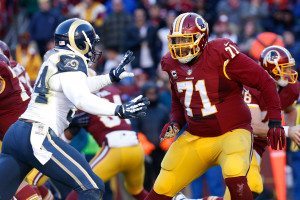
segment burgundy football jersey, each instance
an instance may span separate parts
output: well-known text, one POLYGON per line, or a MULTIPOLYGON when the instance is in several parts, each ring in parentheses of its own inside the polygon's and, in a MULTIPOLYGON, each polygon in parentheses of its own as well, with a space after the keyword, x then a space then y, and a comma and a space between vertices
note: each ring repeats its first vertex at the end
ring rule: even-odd
MULTIPOLYGON (((88 126, 88 130, 93 136, 100 146, 105 139, 105 135, 113 131, 122 130, 131 130, 131 127, 130 120, 126 119, 122 119, 117 116, 100 116, 90 115, 90 120, 88 126)), ((116 87, 112 86, 108 86, 100 90, 97 94, 97 95, 110 101, 116 103, 121 104, 120 92, 116 87)))
POLYGON ((208 43, 201 55, 189 64, 183 64, 171 58, 170 54, 166 54, 161 60, 162 69, 169 74, 172 92, 172 103, 171 120, 175 121, 181 125, 187 123, 187 131, 192 134, 204 137, 211 137, 220 135, 232 130, 240 128, 246 129, 252 132, 251 123, 251 115, 248 107, 243 100, 242 92, 243 84, 260 89, 268 94, 264 96, 269 104, 269 109, 270 117, 276 119, 280 119, 280 108, 279 99, 276 93, 276 86, 269 83, 271 79, 267 73, 251 59, 239 52, 238 48, 234 43, 227 39, 217 39, 208 43))
MULTIPOLYGON (((289 84, 285 87, 279 87, 278 92, 280 98, 281 106, 282 110, 284 110, 290 106, 296 101, 298 100, 300 89, 300 83, 298 82, 294 84, 289 84)), ((257 104, 262 112, 267 110, 267 105, 266 103, 262 97, 261 92, 255 89, 251 88, 245 86, 245 90, 244 97, 245 102, 251 104, 257 104)), ((267 138, 259 137, 254 137, 254 140, 253 147, 260 156, 262 156, 263 152, 264 152, 267 145, 268 145, 267 138)))
POLYGON ((24 67, 15 61, 11 60, 13 61, 10 61, 10 65, 11 67, 14 71, 18 77, 20 81, 23 85, 28 95, 30 96, 32 92, 32 87, 31 87, 29 75, 27 73, 24 67))
POLYGON ((26 109, 29 102, 30 96, 26 92, 26 90, 23 85, 18 78, 18 77, 12 68, 6 64, 0 61, 0 80, 1 84, 0 97, 0 139, 2 140, 4 135, 11 124, 13 124, 26 109))

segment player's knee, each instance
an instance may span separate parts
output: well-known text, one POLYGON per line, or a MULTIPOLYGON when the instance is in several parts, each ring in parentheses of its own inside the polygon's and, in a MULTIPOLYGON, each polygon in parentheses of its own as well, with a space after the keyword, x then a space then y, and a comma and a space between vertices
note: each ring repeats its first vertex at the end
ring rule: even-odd
POLYGON ((156 193, 169 196, 175 195, 178 191, 175 191, 175 178, 173 174, 169 171, 161 170, 161 171, 154 184, 153 188, 156 193))
POLYGON ((225 178, 229 177, 244 176, 245 176, 246 173, 249 167, 249 161, 247 162, 242 156, 238 155, 228 155, 228 157, 224 163, 223 167, 222 165, 224 176, 225 178))
POLYGON ((251 191, 259 194, 263 191, 263 183, 262 179, 261 174, 257 171, 250 170, 247 175, 248 184, 250 188, 251 191))

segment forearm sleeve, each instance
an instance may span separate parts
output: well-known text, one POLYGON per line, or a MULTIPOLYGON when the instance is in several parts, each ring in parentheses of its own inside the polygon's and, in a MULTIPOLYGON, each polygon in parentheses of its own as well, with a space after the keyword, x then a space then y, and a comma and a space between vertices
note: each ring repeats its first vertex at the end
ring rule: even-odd
POLYGON ((89 91, 93 93, 98 91, 102 88, 112 83, 110 78, 109 74, 104 74, 106 75, 101 75, 89 77, 88 76, 86 80, 87 84, 87 85, 89 89, 89 91))
POLYGON ((61 73, 60 79, 63 91, 66 96, 78 109, 94 115, 114 115, 117 104, 112 103, 105 99, 99 97, 91 93, 88 87, 87 81, 87 77, 84 73, 80 72, 66 72, 62 74, 61 73))
POLYGON ((229 62, 226 68, 226 71, 229 76, 229 78, 242 84, 256 89, 260 91, 266 103, 267 107, 268 115, 268 119, 281 120, 281 106, 280 101, 276 87, 276 83, 275 82, 266 71, 253 60, 248 57, 242 53, 241 53, 229 62))

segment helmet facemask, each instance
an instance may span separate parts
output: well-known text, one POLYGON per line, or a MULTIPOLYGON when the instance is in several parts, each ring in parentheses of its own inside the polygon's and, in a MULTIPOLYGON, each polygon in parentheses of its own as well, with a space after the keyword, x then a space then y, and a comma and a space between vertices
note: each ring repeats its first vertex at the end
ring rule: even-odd
POLYGON ((199 43, 204 34, 200 34, 200 32, 195 32, 197 33, 187 33, 183 34, 179 33, 175 33, 168 35, 168 41, 169 39, 168 45, 171 56, 174 59, 178 59, 179 62, 184 63, 184 64, 189 62, 194 58, 199 55, 200 52, 199 43))
POLYGON ((275 62, 275 66, 272 71, 272 72, 277 79, 275 79, 278 85, 279 85, 283 87, 290 83, 291 84, 293 84, 297 82, 298 74, 293 68, 295 65, 295 59, 294 61, 293 57, 289 63, 279 64, 277 63, 279 62, 275 62))

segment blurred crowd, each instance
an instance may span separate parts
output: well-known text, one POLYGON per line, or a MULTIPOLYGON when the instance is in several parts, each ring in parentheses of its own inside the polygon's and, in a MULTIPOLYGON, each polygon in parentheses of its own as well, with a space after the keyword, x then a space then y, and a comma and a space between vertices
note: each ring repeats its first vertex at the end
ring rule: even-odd
MULTIPOLYGON (((170 109, 170 91, 167 77, 160 69, 160 59, 168 50, 168 44, 167 35, 172 22, 179 13, 191 11, 201 14, 208 22, 210 29, 210 40, 222 37, 226 37, 237 43, 242 51, 254 59, 258 59, 255 50, 267 46, 266 42, 272 44, 278 40, 291 52, 296 61, 296 69, 300 72, 300 0, 171 0, 32 0, 0 0, 0 34, 1 40, 10 34, 9 27, 17 27, 15 36, 16 43, 6 41, 11 47, 15 59, 26 68, 32 81, 35 81, 44 53, 54 47, 53 36, 56 27, 61 21, 73 17, 77 17, 89 21, 95 28, 103 44, 103 56, 95 69, 98 74, 107 73, 112 68, 117 66, 126 50, 134 51, 135 58, 130 67, 135 74, 134 78, 121 81, 119 87, 123 93, 122 100, 127 100, 133 96, 142 93, 150 99, 151 103, 147 117, 132 122, 134 129, 145 134, 147 138, 155 147, 148 152, 147 160, 146 189, 150 189, 154 180, 160 169, 160 163, 167 148, 161 145, 159 141, 160 130, 168 120, 170 109), (262 32, 273 32, 280 36, 264 37, 256 38, 262 32), (17 16, 22 16, 27 23, 21 23, 17 16)), ((219 190, 214 195, 221 195, 225 190, 219 190)), ((218 169, 213 175, 222 174, 218 169)), ((214 185, 210 188, 221 188, 214 185)))

